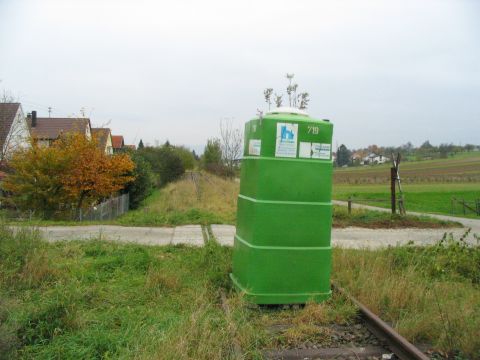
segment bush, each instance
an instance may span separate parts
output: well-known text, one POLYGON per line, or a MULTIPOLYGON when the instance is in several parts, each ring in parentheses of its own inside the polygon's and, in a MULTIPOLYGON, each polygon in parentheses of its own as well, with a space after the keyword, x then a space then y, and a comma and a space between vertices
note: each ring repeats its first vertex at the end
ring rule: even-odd
POLYGON ((138 208, 142 201, 152 193, 155 183, 155 177, 151 167, 149 163, 140 155, 136 152, 132 152, 131 157, 135 164, 135 168, 132 174, 136 179, 127 186, 126 190, 130 195, 130 208, 134 209, 138 208))
POLYGON ((181 158, 183 166, 185 170, 189 170, 194 169, 196 161, 194 155, 190 150, 185 147, 181 146, 176 146, 174 147, 173 148, 174 152, 181 158))
POLYGON ((150 165, 152 170, 157 178, 157 186, 163 186, 179 178, 184 174, 185 170, 181 157, 176 153, 175 148, 167 143, 160 147, 146 147, 137 151, 138 155, 143 157, 150 165))
POLYGON ((231 177, 235 176, 235 170, 226 166, 225 165, 222 160, 222 151, 220 141, 221 140, 213 138, 215 139, 209 139, 205 148, 204 153, 202 157, 202 167, 207 171, 213 174, 224 177, 231 177))

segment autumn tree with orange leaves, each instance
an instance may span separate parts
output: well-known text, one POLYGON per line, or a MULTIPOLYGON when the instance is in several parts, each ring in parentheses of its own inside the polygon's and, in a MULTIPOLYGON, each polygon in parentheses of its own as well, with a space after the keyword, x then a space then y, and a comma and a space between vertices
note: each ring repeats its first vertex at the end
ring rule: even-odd
POLYGON ((135 165, 127 154, 117 154, 110 156, 98 147, 95 139, 90 140, 80 133, 73 133, 64 135, 49 147, 42 147, 35 144, 30 148, 21 150, 15 154, 10 163, 11 173, 5 178, 2 188, 8 195, 7 200, 15 206, 23 210, 32 209, 37 210, 44 218, 50 218, 63 210, 74 208, 78 214, 79 210, 95 203, 121 190, 135 178, 131 175, 135 165))

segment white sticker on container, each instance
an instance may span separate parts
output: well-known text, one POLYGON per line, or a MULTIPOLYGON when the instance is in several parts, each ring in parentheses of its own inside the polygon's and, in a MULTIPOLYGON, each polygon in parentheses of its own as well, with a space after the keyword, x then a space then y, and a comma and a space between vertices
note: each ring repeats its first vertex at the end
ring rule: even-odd
POLYGON ((298 124, 286 123, 277 123, 276 145, 275 154, 276 157, 284 157, 295 158, 297 155, 297 148, 298 128, 298 124))
POLYGON ((317 159, 330 159, 331 145, 329 144, 316 143, 312 143, 311 150, 312 148, 312 158, 317 159))
POLYGON ((259 156, 261 151, 261 140, 259 139, 250 139, 249 144, 249 155, 254 155, 259 156))
POLYGON ((331 148, 330 144, 313 143, 305 142, 300 142, 299 153, 299 158, 326 159, 330 159, 330 152, 331 148))
POLYGON ((312 144, 308 142, 300 142, 299 151, 299 157, 302 158, 311 158, 312 152, 312 144))

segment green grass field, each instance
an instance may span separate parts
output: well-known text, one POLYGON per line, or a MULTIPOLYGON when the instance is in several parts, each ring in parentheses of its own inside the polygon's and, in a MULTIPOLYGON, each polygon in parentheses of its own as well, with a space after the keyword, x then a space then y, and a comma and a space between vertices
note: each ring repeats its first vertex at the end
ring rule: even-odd
MULTIPOLYGON (((474 207, 474 202, 480 198, 480 152, 459 153, 452 158, 421 161, 415 161, 401 163, 400 169, 406 209, 412 211, 471 217, 478 218, 472 211, 466 210, 464 215, 463 207, 456 203, 452 204, 452 198, 468 201, 474 207)), ((381 164, 383 165, 363 166, 335 169, 334 174, 333 199, 346 200, 351 197, 358 202, 370 205, 388 208, 390 207, 390 170, 391 164, 381 164)))
MULTIPOLYGON (((428 184, 407 184, 403 185, 406 211, 413 211, 444 214, 449 215, 464 216, 460 206, 455 206, 452 214, 452 204, 451 199, 454 197, 472 202, 480 198, 480 183, 452 183, 448 184, 440 183, 432 183, 428 184)), ((334 184, 333 189, 333 199, 346 200, 351 196, 354 201, 375 206, 390 208, 390 190, 389 185, 373 184, 375 185, 362 185, 334 184), (385 199, 381 202, 367 200, 385 199)), ((480 218, 474 214, 467 212, 467 217, 480 218)))
MULTIPOLYGON (((400 167, 400 171, 401 177, 406 184, 419 183, 480 183, 480 152, 470 152, 458 154, 452 158, 420 161, 401 162, 400 167)), ((385 164, 361 166, 342 168, 336 168, 334 172, 334 184, 388 184, 390 176, 391 163, 385 164)))
MULTIPOLYGON (((301 346, 306 340, 327 346, 333 342, 328 324, 350 324, 355 321, 356 308, 338 294, 324 304, 309 304, 301 309, 259 308, 248 306, 239 294, 232 290, 228 275, 231 270, 231 249, 221 247, 211 240, 204 248, 191 248, 180 246, 152 247, 95 241, 71 241, 52 244, 43 242, 30 232, 21 232, 15 235, 4 227, 0 227, 0 358, 7 359, 188 359, 210 360, 237 358, 233 344, 235 338, 241 348, 243 359, 260 359, 262 349, 301 346), (278 324, 296 325, 277 335, 268 331, 266 327, 278 324), (230 312, 222 310, 222 292, 225 296, 230 312)), ((477 358, 480 354, 478 331, 480 326, 479 251, 447 239, 445 244, 428 248, 402 247, 376 251, 335 249, 333 253, 333 279, 357 296, 410 340, 429 344, 437 350, 457 355, 456 359, 477 358)))

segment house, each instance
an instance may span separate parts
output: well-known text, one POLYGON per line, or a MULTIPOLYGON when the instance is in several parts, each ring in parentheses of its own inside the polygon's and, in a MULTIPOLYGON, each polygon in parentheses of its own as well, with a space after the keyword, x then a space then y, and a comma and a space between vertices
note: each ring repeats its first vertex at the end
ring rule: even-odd
POLYGON ((132 144, 134 145, 125 145, 126 148, 134 151, 136 150, 136 145, 132 144))
POLYGON ((24 115, 22 107, 20 103, 0 103, 0 162, 2 162, 10 157, 16 149, 30 147, 30 133, 28 125, 24 115))
POLYGON ((98 144, 98 147, 104 151, 107 155, 109 155, 113 154, 113 145, 111 131, 109 128, 93 128, 91 129, 92 135, 92 137, 97 140, 98 144))
POLYGON ((49 146, 63 134, 75 132, 79 132, 85 135, 87 139, 91 139, 91 126, 89 118, 37 118, 36 111, 32 111, 31 115, 26 118, 29 125, 32 138, 35 142, 41 146, 49 146))
POLYGON ((124 139, 122 135, 112 135, 112 141, 113 149, 113 153, 115 153, 119 152, 123 150, 125 146, 124 139))
POLYGON ((363 164, 367 165, 368 164, 382 164, 389 161, 390 160, 389 158, 382 155, 377 154, 373 153, 370 153, 370 154, 363 158, 363 164))

